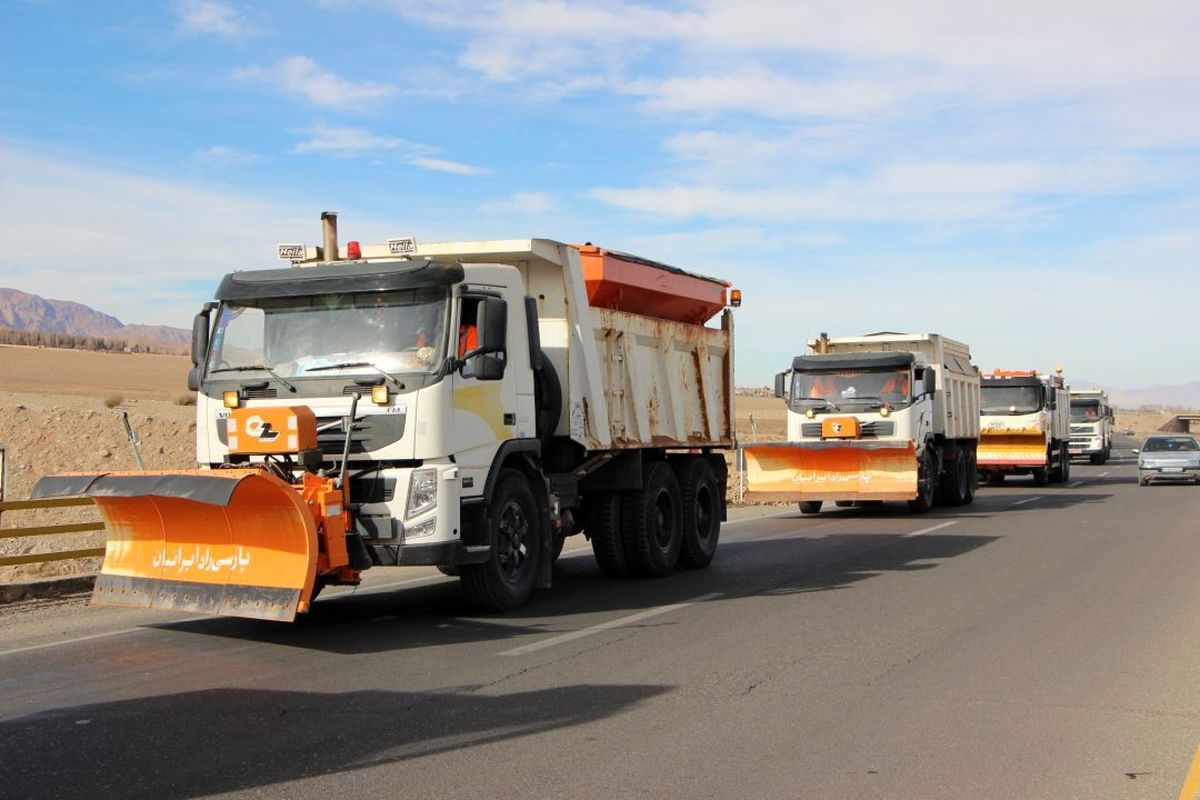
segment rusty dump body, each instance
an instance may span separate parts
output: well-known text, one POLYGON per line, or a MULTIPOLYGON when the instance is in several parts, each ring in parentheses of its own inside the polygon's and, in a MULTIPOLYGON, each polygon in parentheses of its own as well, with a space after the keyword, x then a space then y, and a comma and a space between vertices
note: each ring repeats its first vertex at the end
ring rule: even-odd
MULTIPOLYGON (((34 498, 87 494, 96 504, 107 531, 105 559, 93 593, 94 603, 175 609, 195 612, 288 621, 308 608, 319 583, 357 583, 357 572, 349 567, 345 533, 349 521, 341 491, 333 480, 304 472, 294 481, 285 479, 279 470, 266 466, 241 469, 66 474, 42 478, 34 488, 34 498)), ((313 415, 306 407, 272 409, 275 426, 263 420, 263 415, 240 409, 230 415, 230 430, 241 430, 246 451, 275 447, 274 429, 286 443, 289 429, 294 436, 313 415)))

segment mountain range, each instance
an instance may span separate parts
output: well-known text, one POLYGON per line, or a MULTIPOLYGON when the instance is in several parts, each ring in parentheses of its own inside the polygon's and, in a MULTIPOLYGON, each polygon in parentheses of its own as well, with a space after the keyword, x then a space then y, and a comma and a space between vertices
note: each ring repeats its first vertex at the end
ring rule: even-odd
POLYGON ((21 331, 33 331, 110 339, 123 339, 133 342, 154 343, 176 347, 190 344, 191 334, 189 330, 167 326, 127 324, 116 318, 77 302, 48 299, 14 289, 0 287, 0 327, 21 331))

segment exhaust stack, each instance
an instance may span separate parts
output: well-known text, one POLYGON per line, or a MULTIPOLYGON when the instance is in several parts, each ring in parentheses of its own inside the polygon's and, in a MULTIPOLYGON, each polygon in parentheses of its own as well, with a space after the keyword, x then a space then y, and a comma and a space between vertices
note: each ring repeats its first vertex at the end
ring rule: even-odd
POLYGON ((323 239, 323 251, 322 256, 324 261, 337 261, 339 257, 337 231, 337 212, 331 211, 321 212, 323 239))

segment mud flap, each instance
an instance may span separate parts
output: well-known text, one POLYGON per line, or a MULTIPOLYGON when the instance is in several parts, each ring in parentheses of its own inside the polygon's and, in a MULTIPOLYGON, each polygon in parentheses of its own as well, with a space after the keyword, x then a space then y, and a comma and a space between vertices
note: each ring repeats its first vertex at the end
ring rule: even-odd
POLYGON ((1020 434, 990 435, 985 433, 980 439, 977 451, 977 464, 980 469, 987 469, 1021 467, 1047 467, 1047 444, 1042 435, 1024 435, 1020 434))
POLYGON ((913 444, 843 443, 765 443, 748 445, 744 448, 747 482, 746 499, 767 502, 796 502, 810 500, 909 500, 917 496, 918 465, 913 444))
POLYGON ((94 499, 107 529, 106 556, 93 593, 93 603, 128 606, 175 609, 200 613, 288 621, 309 608, 316 577, 318 549, 316 523, 293 486, 262 470, 224 470, 159 473, 116 473, 43 477, 33 491, 34 498, 83 493, 94 499))

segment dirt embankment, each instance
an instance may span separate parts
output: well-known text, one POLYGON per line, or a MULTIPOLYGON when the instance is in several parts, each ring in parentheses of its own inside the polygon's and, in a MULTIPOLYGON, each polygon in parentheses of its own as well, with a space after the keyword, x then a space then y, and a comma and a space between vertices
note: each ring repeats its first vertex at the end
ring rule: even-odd
MULTIPOLYGON (((195 407, 175 404, 174 398, 186 396, 186 373, 190 364, 186 358, 138 354, 115 354, 18 347, 0 347, 0 444, 7 452, 7 499, 26 499, 40 476, 62 472, 135 470, 137 466, 120 417, 125 411, 141 440, 141 454, 148 468, 189 468, 195 465, 195 407)), ((103 546, 103 533, 91 533, 0 539, 0 556, 103 546)), ((96 512, 88 507, 58 510, 3 512, 0 527, 9 528, 96 520, 96 512)), ((65 561, 0 567, 0 583, 94 571, 95 563, 65 561)))

